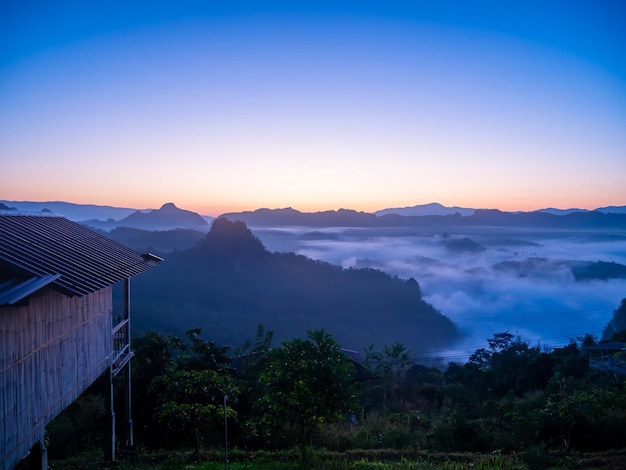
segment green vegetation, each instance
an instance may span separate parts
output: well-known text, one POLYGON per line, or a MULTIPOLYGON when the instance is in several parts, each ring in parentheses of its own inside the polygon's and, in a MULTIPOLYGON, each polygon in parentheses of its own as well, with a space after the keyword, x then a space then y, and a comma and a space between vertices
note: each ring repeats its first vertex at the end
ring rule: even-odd
POLYGON ((302 340, 298 338, 283 343, 281 347, 269 352, 266 365, 261 374, 261 405, 263 412, 263 421, 271 431, 276 430, 285 434, 293 433, 301 451, 301 461, 307 463, 307 449, 313 445, 312 439, 313 433, 325 423, 339 422, 344 418, 344 414, 352 412, 354 394, 351 379, 353 375, 353 366, 347 357, 341 353, 339 346, 331 336, 322 330, 308 332, 308 340, 302 340))
MULTIPOLYGON (((227 422, 228 468, 419 469, 455 469, 624 468, 626 445, 626 385, 624 377, 591 373, 583 346, 596 344, 591 335, 573 340, 565 347, 546 350, 507 332, 495 334, 484 348, 476 350, 467 363, 450 363, 444 371, 414 363, 409 350, 399 342, 378 351, 373 345, 365 349, 363 365, 351 361, 331 335, 322 330, 310 331, 306 339, 294 338, 272 349, 272 333, 259 326, 256 339, 235 352, 205 340, 197 329, 181 337, 150 332, 134 341, 136 357, 133 361, 135 437, 141 448, 135 462, 120 461, 119 468, 171 468, 208 469, 224 467, 224 431, 227 422)), ((105 406, 97 383, 48 427, 49 451, 52 468, 94 468, 102 462, 99 454, 80 454, 101 446, 105 406), (92 463, 81 461, 76 455, 88 455, 92 463)))

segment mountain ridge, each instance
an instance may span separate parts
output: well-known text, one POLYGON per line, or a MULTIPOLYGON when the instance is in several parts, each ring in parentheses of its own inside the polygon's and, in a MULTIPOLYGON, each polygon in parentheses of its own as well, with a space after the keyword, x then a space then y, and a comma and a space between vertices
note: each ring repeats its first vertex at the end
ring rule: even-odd
MULTIPOLYGON (((451 227, 498 225, 527 226, 553 228, 626 228, 626 206, 607 206, 593 210, 549 208, 525 212, 507 212, 496 209, 473 209, 456 206, 446 207, 436 202, 399 209, 385 209, 371 213, 347 209, 331 210, 315 212, 301 212, 290 207, 277 209, 262 208, 251 211, 225 213, 219 216, 233 220, 240 220, 253 227, 285 226, 338 227, 414 227, 418 226, 451 227), (420 215, 405 215, 412 212, 420 215)), ((137 210, 107 206, 85 205, 62 202, 37 203, 31 202, 0 201, 8 207, 14 206, 19 210, 50 210, 95 228, 109 231, 118 227, 124 227, 153 230, 192 229, 206 232, 213 219, 188 210, 178 208, 172 203, 167 203, 157 210, 137 210), (101 215, 114 213, 125 216, 119 219, 78 218, 86 215, 86 211, 101 215)))
POLYGON ((117 223, 117 227, 124 227, 148 230, 166 230, 175 228, 186 229, 194 229, 206 231, 209 227, 209 223, 197 213, 191 211, 178 208, 175 204, 170 202, 162 205, 161 208, 147 212, 135 211, 117 223))
POLYGON ((443 215, 406 216, 393 213, 377 216, 375 214, 343 209, 336 211, 328 211, 312 213, 305 213, 290 209, 265 209, 236 213, 227 213, 220 216, 232 220, 240 220, 252 227, 287 226, 336 227, 433 227, 438 228, 480 226, 506 226, 523 227, 600 229, 611 228, 626 228, 626 213, 605 213, 597 211, 575 212, 559 215, 546 212, 504 212, 497 209, 476 209, 472 215, 463 216, 459 212, 443 215))
POLYGON ((456 206, 448 207, 436 202, 399 208, 388 208, 380 210, 374 212, 375 215, 379 216, 393 214, 408 216, 448 215, 454 215, 456 212, 463 216, 473 215, 476 209, 456 206))

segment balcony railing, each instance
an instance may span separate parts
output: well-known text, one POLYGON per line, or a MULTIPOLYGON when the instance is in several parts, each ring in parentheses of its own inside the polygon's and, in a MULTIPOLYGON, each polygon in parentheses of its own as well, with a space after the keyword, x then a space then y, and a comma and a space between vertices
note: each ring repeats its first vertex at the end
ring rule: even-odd
POLYGON ((112 330, 112 368, 115 375, 120 370, 121 370, 126 363, 130 360, 133 355, 130 348, 130 323, 128 319, 125 319, 118 323, 112 330))
POLYGON ((612 356, 603 356, 599 359, 594 359, 590 358, 589 365, 592 369, 604 372, 610 372, 622 375, 626 375, 626 362, 621 358, 616 358, 612 356))

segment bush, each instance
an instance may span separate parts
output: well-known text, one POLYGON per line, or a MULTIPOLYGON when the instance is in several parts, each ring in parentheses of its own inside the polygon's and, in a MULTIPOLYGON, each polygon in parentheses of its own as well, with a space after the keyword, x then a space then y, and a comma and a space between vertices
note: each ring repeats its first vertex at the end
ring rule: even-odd
POLYGON ((551 459, 551 455, 544 447, 540 446, 532 446, 523 456, 523 460, 529 470, 543 470, 550 466, 551 459))

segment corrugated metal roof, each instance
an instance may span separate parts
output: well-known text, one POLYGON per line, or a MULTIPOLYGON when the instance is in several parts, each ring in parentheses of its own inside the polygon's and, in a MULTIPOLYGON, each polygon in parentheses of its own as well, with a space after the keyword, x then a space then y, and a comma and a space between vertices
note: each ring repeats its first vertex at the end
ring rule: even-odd
POLYGON ((31 294, 51 283, 60 277, 59 273, 54 275, 48 275, 40 277, 35 277, 24 279, 13 278, 0 284, 0 305, 13 305, 19 302, 31 294))
POLYGON ((8 211, 0 213, 0 267, 19 276, 38 277, 59 274, 61 275, 50 284, 65 294, 81 296, 98 290, 157 266, 162 259, 150 254, 142 255, 79 224, 57 215, 13 213, 8 211))

